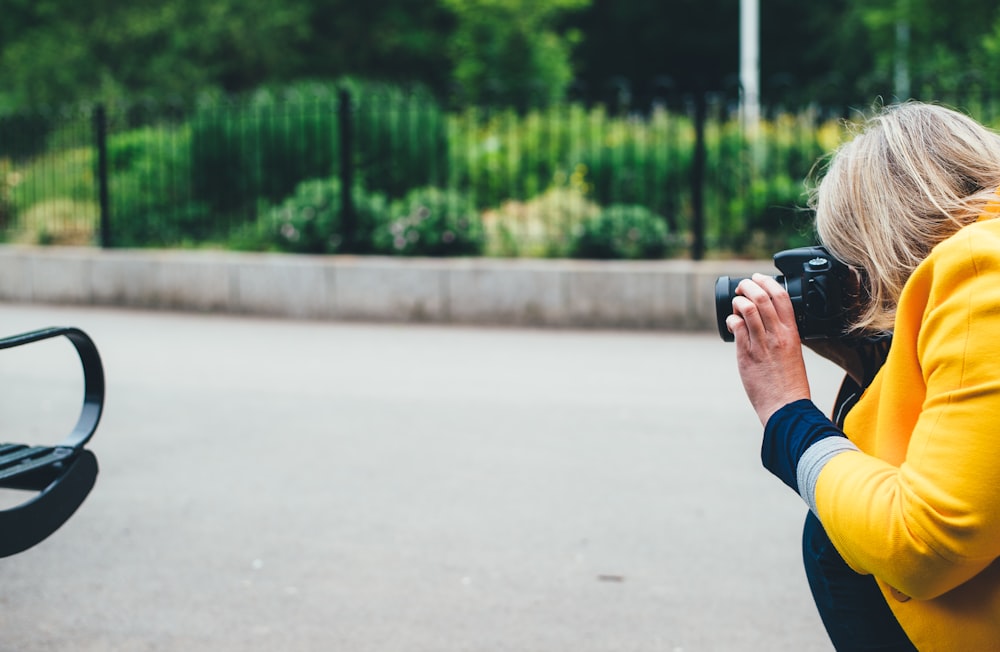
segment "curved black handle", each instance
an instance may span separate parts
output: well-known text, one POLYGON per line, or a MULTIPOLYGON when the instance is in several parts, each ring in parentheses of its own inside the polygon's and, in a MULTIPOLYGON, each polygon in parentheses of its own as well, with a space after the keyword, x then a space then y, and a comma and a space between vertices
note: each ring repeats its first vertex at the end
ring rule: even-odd
POLYGON ((105 382, 102 362, 95 344, 83 330, 71 327, 51 327, 0 339, 0 350, 61 336, 67 337, 75 348, 83 366, 84 380, 84 400, 77 423, 67 437, 53 448, 10 444, 0 445, 0 461, 6 468, 0 470, 0 487, 37 491, 34 497, 16 506, 0 511, 0 558, 24 551, 48 537, 66 522, 85 500, 95 483, 98 472, 97 456, 83 447, 93 435, 101 418, 105 392, 105 382))
POLYGON ((68 436, 58 445, 79 450, 90 440, 97 428, 102 414, 105 392, 105 381, 102 362, 96 346, 91 338, 83 331, 74 327, 51 327, 0 339, 0 349, 11 348, 64 335, 73 344, 81 361, 84 375, 84 397, 78 421, 68 436))

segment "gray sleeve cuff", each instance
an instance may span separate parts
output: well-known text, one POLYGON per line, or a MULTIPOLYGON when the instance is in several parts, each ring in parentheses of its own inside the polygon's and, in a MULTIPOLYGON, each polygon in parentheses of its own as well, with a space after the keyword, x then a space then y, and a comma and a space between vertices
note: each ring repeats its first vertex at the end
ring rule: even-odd
POLYGON ((836 436, 834 437, 826 437, 815 442, 802 454, 796 468, 797 484, 801 496, 815 515, 816 512, 815 490, 820 473, 828 461, 840 453, 848 451, 859 451, 858 447, 845 437, 836 436))

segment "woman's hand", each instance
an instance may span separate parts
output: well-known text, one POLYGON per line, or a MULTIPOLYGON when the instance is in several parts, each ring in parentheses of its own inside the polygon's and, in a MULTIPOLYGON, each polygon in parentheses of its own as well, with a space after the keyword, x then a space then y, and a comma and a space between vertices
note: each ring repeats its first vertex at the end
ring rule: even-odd
POLYGON ((743 280, 738 287, 733 302, 734 313, 726 319, 727 328, 734 334, 739 372, 746 392, 762 424, 766 424, 771 415, 780 408, 793 401, 811 398, 794 312, 788 293, 774 278, 763 274, 755 274, 752 278, 743 280))

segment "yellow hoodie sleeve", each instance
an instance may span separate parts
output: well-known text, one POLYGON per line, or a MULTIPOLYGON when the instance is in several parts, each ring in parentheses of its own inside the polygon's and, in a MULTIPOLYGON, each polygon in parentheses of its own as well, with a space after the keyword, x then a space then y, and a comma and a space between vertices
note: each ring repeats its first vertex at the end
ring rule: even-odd
POLYGON ((869 407, 858 412, 864 419, 848 419, 845 428, 849 437, 865 442, 861 452, 844 452, 831 459, 820 473, 816 488, 816 510, 832 541, 850 565, 858 571, 870 573, 906 594, 922 600, 936 597, 969 580, 1000 555, 1000 228, 972 225, 938 246, 909 280, 900 301, 892 349, 876 383, 862 399, 869 407), (901 461, 886 460, 892 455, 873 456, 873 449, 901 450, 901 461))

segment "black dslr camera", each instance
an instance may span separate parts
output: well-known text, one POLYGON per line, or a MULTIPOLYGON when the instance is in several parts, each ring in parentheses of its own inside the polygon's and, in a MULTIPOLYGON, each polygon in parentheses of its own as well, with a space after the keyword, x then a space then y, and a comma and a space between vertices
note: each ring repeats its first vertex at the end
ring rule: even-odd
MULTIPOLYGON (((800 338, 804 340, 813 339, 835 338, 843 335, 846 327, 845 286, 850 271, 846 264, 836 259, 822 245, 786 250, 776 253, 773 258, 775 265, 783 274, 773 277, 786 288, 793 306, 800 338)), ((726 319, 732 312, 732 302, 737 286, 744 278, 732 278, 723 275, 716 280, 715 295, 718 331, 723 340, 729 342, 734 341, 734 337, 726 326, 726 319)))

